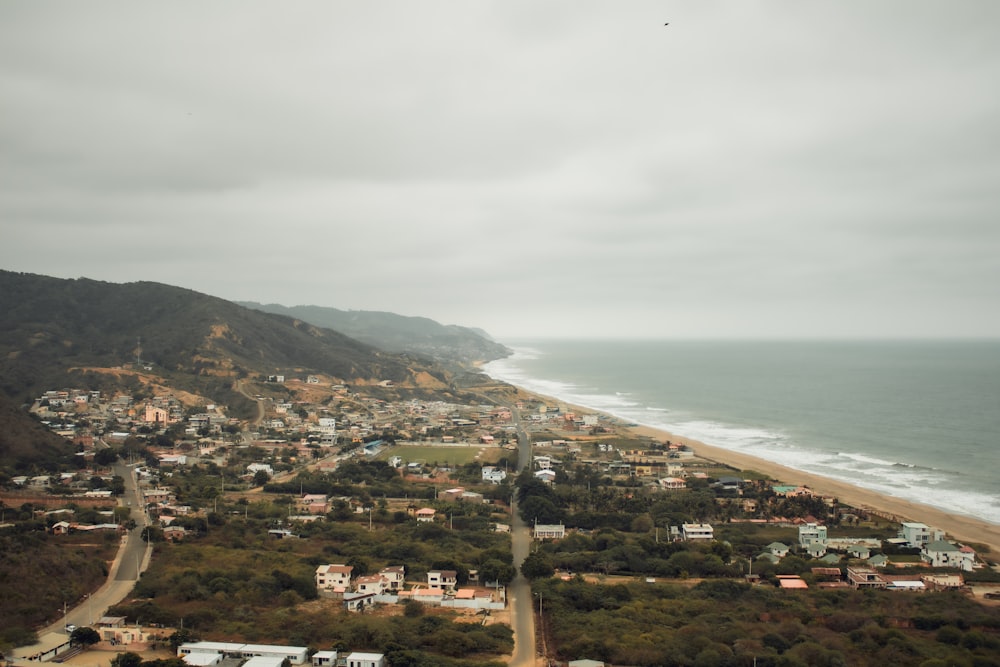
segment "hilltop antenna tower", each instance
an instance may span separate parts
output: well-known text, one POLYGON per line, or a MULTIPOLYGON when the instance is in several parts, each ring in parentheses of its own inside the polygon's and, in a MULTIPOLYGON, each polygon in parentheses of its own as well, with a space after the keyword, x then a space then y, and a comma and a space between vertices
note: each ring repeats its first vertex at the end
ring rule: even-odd
POLYGON ((136 364, 137 368, 141 368, 141 337, 137 337, 136 360, 136 364))

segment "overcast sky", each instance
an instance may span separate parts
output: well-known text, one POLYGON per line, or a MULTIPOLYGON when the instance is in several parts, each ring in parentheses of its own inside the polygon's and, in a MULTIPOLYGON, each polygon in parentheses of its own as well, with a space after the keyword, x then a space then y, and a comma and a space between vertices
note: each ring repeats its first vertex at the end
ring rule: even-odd
POLYGON ((566 2, 332 2, 60 2, 7 0, 0 4, 0 268, 59 277, 162 282, 233 300, 388 311, 483 328, 502 340, 530 336, 754 337, 1000 337, 1000 3, 899 1, 566 2))

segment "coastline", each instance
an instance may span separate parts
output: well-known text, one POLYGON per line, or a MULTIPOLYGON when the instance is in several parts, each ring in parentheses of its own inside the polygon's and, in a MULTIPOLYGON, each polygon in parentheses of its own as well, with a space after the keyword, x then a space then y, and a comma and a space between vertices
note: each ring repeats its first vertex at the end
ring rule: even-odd
MULTIPOLYGON (((974 517, 954 514, 932 506, 890 496, 845 482, 795 469, 757 457, 733 451, 653 427, 641 425, 631 426, 618 425, 614 427, 635 436, 684 444, 694 451, 697 457, 745 471, 754 471, 784 483, 806 486, 819 495, 835 496, 841 502, 852 507, 871 510, 897 521, 921 522, 944 531, 949 539, 966 544, 984 545, 990 550, 979 555, 1000 561, 1000 526, 974 517)), ((604 411, 577 405, 511 384, 516 387, 518 394, 533 397, 540 401, 563 405, 577 412, 603 415, 616 424, 620 424, 620 419, 604 411)))

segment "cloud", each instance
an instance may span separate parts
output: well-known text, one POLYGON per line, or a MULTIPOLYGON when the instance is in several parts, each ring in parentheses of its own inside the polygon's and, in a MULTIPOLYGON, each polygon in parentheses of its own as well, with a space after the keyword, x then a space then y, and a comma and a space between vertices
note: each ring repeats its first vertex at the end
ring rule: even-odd
POLYGON ((0 93, 6 102, 0 128, 0 264, 9 269, 113 281, 156 280, 228 298, 391 311, 483 327, 498 335, 871 336, 999 335, 997 210, 999 49, 992 33, 1000 10, 990 2, 963 2, 945 11, 932 2, 851 3, 813 6, 799 3, 663 5, 659 3, 394 2, 369 4, 225 2, 185 4, 9 2, 0 7, 0 93))

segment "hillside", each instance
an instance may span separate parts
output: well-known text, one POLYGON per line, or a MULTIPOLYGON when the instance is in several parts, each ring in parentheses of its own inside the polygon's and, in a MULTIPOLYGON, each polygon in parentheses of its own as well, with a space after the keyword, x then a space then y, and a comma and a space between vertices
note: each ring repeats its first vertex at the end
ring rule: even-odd
POLYGON ((0 470, 8 470, 16 474, 26 474, 37 471, 55 471, 69 458, 74 448, 66 439, 53 433, 4 395, 0 393, 0 470))
POLYGON ((148 385, 173 387, 229 405, 239 411, 251 402, 234 391, 234 382, 240 378, 274 374, 297 376, 316 374, 348 385, 366 385, 389 379, 398 386, 431 389, 447 387, 450 373, 428 360, 384 352, 338 332, 281 315, 262 312, 193 291, 152 282, 116 284, 82 278, 70 280, 0 270, 0 392, 23 402, 50 388, 83 385, 99 389, 121 388, 138 389, 148 385))
POLYGON ((317 326, 330 328, 356 339, 390 352, 411 353, 426 355, 443 362, 469 363, 494 360, 508 356, 512 351, 489 338, 488 334, 480 330, 454 325, 443 325, 426 317, 409 317, 387 312, 367 311, 345 311, 334 308, 305 305, 288 307, 277 304, 263 304, 239 301, 240 305, 270 313, 286 315, 317 326))

